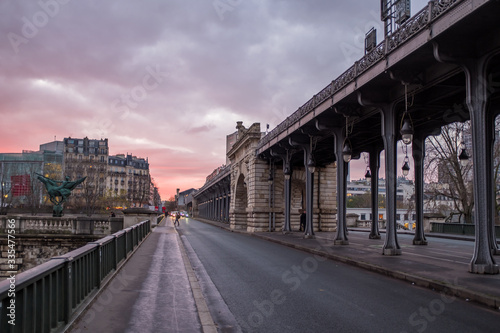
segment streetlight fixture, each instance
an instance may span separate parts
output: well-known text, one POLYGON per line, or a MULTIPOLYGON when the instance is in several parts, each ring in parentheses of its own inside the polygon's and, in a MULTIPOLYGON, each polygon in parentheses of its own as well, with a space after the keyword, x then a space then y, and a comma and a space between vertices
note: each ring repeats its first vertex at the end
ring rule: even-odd
POLYGON ((406 145, 402 145, 402 149, 405 156, 403 163, 402 170, 403 176, 405 177, 409 174, 410 168, 409 164, 408 151, 408 146, 406 145))
POLYGON ((369 181, 370 181, 371 177, 371 173, 369 167, 366 168, 365 178, 369 181))
POLYGON ((344 142, 343 153, 343 158, 346 163, 349 163, 352 158, 352 149, 350 144, 350 140, 346 139, 344 142))
POLYGON ((408 176, 410 169, 408 161, 409 162, 408 156, 405 156, 404 163, 402 167, 402 172, 404 177, 408 176))
POLYGON ((400 132, 402 137, 402 140, 405 145, 408 145, 412 143, 413 135, 414 133, 413 126, 410 114, 408 112, 407 88, 407 84, 405 84, 405 110, 402 117, 401 122, 400 132))
POLYGON ((314 173, 315 171, 315 161, 313 155, 313 143, 312 136, 310 136, 310 143, 309 158, 307 162, 307 166, 308 170, 310 173, 314 173))
POLYGON ((369 166, 369 161, 366 153, 363 153, 363 156, 366 164, 366 168, 365 177, 367 181, 370 181, 371 177, 371 174, 369 166))
POLYGON ((460 163, 462 167, 466 167, 468 165, 469 159, 469 154, 468 156, 466 149, 465 144, 462 140, 461 145, 461 152, 458 158, 459 158, 460 163))
MULTIPOLYGON (((348 117, 346 117, 346 136, 344 140, 343 150, 342 155, 343 153, 343 158, 344 162, 349 163, 352 158, 352 148, 351 143, 348 137, 349 135, 349 128, 348 117)), ((351 130, 352 132, 352 127, 351 130)))
POLYGON ((309 159, 307 163, 307 167, 309 172, 312 173, 316 172, 315 171, 315 162, 311 151, 309 159))
POLYGON ((289 151, 290 150, 286 149, 286 159, 284 162, 284 176, 285 180, 290 180, 291 176, 290 160, 289 151))

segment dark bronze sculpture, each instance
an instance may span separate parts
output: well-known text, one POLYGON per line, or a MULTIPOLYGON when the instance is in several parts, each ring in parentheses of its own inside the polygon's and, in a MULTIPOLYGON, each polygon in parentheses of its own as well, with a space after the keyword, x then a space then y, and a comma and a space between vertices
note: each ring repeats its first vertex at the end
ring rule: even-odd
POLYGON ((54 204, 53 213, 53 217, 61 217, 63 208, 62 205, 71 194, 71 191, 78 185, 84 181, 86 177, 79 179, 75 181, 69 181, 69 177, 67 175, 64 181, 58 181, 45 177, 42 175, 38 174, 38 178, 45 186, 51 202, 54 204))

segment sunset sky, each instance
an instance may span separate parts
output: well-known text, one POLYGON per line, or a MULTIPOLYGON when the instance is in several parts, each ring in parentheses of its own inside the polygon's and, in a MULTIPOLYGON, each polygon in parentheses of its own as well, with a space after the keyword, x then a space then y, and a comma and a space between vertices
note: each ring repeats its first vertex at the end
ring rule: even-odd
MULTIPOLYGON (((127 153, 149 159, 151 173, 164 200, 175 194, 175 189, 201 188, 207 175, 225 162, 225 136, 235 131, 236 121, 243 121, 246 127, 258 121, 264 131, 267 123, 273 128, 344 71, 363 55, 364 35, 372 26, 377 29, 379 42, 382 38, 383 27, 380 17, 380 0, 341 1, 321 0, 50 0, 2 0, 0 6, 0 153, 17 153, 23 150, 38 150, 40 144, 70 137, 109 138, 110 154, 127 153)), ((412 15, 424 7, 427 1, 412 2, 412 15)), ((360 167, 355 167, 351 178, 360 178, 365 170, 362 162, 360 167)))

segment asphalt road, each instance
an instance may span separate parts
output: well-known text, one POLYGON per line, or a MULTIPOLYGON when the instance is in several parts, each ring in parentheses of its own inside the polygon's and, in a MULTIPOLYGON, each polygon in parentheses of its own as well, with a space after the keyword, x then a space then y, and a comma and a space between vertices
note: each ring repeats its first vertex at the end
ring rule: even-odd
POLYGON ((251 236, 231 232, 190 219, 182 219, 178 229, 202 288, 215 321, 223 331, 264 332, 499 332, 500 312, 482 307, 448 296, 417 287, 407 283, 329 260, 251 236))

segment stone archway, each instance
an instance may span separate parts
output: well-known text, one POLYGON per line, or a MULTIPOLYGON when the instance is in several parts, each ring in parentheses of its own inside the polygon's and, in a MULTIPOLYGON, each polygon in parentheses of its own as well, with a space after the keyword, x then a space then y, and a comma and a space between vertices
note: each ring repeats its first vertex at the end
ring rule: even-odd
POLYGON ((248 198, 247 185, 244 174, 240 173, 236 182, 234 190, 235 195, 233 197, 233 207, 231 211, 231 221, 230 223, 231 229, 247 229, 247 216, 248 198))

